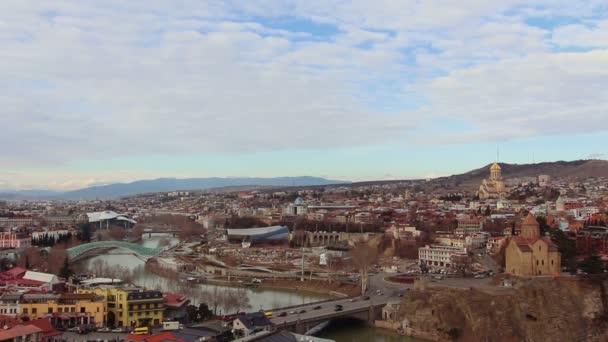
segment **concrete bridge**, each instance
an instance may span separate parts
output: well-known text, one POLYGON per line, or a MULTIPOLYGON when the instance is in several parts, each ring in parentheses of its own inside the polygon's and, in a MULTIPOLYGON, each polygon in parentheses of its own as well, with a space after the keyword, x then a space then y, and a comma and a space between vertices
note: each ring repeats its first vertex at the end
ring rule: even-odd
POLYGON ((373 324, 376 319, 380 319, 382 315, 382 309, 389 301, 399 300, 399 297, 392 297, 375 295, 368 299, 364 299, 367 297, 346 298, 326 301, 285 308, 273 309, 273 318, 270 320, 275 324, 275 328, 288 330, 299 334, 303 334, 320 324, 324 322, 339 318, 356 318, 373 324), (336 312, 336 305, 342 305, 342 310, 336 312), (281 313, 286 313, 286 316, 280 317, 281 313))
POLYGON ((161 253, 164 249, 163 247, 155 248, 149 248, 136 244, 123 241, 99 241, 80 245, 67 249, 68 255, 72 261, 102 254, 113 249, 120 249, 126 252, 126 253, 134 255, 144 260, 157 255, 161 253))

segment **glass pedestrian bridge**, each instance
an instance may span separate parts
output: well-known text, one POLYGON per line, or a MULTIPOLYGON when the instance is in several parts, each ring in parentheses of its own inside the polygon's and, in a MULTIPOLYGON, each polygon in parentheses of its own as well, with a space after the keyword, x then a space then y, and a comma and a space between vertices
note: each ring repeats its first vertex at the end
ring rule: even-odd
POLYGON ((121 249, 132 252, 138 256, 146 258, 155 256, 161 253, 164 249, 163 247, 155 248, 150 248, 142 246, 138 244, 122 241, 98 241, 80 245, 67 249, 68 255, 71 260, 77 259, 85 255, 95 255, 95 251, 103 252, 104 250, 113 249, 121 249))

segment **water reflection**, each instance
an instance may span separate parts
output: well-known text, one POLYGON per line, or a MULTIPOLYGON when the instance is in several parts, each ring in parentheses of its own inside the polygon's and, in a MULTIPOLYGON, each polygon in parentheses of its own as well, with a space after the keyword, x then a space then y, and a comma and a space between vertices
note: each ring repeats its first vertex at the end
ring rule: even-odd
MULTIPOLYGON (((219 286, 207 284, 196 284, 180 282, 176 280, 162 277, 150 272, 145 269, 145 262, 133 255, 113 254, 108 254, 101 255, 85 260, 79 261, 85 270, 93 270, 97 260, 101 260, 110 266, 115 265, 128 268, 132 271, 132 275, 133 283, 147 288, 156 289, 187 295, 191 298, 193 304, 197 305, 205 295, 231 288, 227 286, 219 286)), ((250 310, 255 310, 268 309, 303 304, 332 298, 328 295, 311 292, 292 290, 268 289, 248 289, 243 292, 249 297, 250 310)), ((146 234, 142 242, 143 246, 152 248, 156 248, 162 240, 168 239, 171 244, 177 243, 176 239, 164 235, 154 234, 151 237, 146 234)))

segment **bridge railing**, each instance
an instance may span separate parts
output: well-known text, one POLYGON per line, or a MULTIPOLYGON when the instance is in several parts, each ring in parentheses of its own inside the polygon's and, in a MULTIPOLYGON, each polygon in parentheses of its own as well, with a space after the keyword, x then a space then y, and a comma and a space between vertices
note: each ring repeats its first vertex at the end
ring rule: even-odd
POLYGON ((283 311, 292 309, 297 308, 312 306, 320 305, 322 304, 340 301, 349 298, 353 298, 351 297, 343 297, 345 298, 340 298, 338 299, 334 298, 321 301, 308 303, 304 304, 294 305, 286 307, 271 309, 265 310, 268 311, 283 311))

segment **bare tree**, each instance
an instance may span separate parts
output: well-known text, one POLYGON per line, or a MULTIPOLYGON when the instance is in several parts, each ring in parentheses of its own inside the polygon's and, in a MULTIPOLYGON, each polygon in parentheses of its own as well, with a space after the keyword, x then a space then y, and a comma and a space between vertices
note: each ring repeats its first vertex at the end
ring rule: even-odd
POLYGON ((368 279, 369 271, 373 266, 376 262, 378 258, 378 252, 377 248, 364 241, 360 241, 351 249, 350 254, 355 266, 359 271, 360 275, 361 287, 361 293, 363 294, 367 291, 368 287, 368 279))

